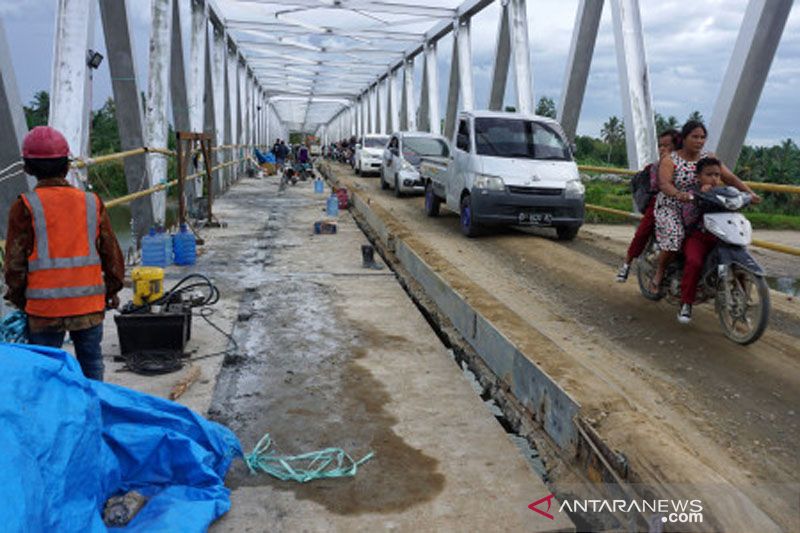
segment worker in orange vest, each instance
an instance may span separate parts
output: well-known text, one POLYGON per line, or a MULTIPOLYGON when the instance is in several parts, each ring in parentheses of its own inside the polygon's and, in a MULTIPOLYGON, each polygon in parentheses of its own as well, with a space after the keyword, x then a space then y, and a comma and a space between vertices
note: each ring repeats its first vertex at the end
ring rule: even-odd
POLYGON ((123 287, 124 259, 103 203, 95 193, 85 192, 74 187, 65 179, 69 168, 69 146, 63 135, 51 127, 36 127, 29 132, 23 142, 23 156, 26 172, 36 177, 37 184, 33 191, 19 196, 10 209, 6 244, 5 277, 8 290, 5 298, 28 314, 28 343, 61 348, 67 330, 75 348, 77 358, 86 377, 102 381, 104 368, 101 349, 104 314, 105 308, 116 308, 119 304, 117 294, 123 287))

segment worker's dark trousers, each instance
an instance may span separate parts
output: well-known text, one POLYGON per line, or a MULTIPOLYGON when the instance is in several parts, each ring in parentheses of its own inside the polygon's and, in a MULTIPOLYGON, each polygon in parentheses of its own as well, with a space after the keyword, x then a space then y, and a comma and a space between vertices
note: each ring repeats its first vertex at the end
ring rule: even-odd
MULTIPOLYGON (((88 378, 103 382, 104 368, 101 349, 101 345, 103 330, 103 324, 86 329, 70 331, 70 336, 75 348, 75 353, 84 375, 88 378)), ((41 332, 30 332, 28 336, 29 344, 34 344, 58 348, 62 347, 65 337, 65 331, 43 331, 41 332)))

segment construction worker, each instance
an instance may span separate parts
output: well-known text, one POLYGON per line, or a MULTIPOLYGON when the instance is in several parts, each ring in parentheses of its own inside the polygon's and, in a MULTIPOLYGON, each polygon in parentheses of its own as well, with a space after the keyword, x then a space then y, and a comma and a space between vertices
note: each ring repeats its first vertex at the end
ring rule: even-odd
POLYGON ((37 184, 34 191, 20 195, 11 207, 9 214, 5 261, 6 299, 28 314, 28 343, 61 348, 67 330, 75 347, 76 356, 86 377, 102 381, 104 369, 101 350, 104 310, 119 306, 117 294, 123 287, 124 259, 103 203, 95 193, 84 192, 70 185, 65 178, 69 169, 69 146, 63 135, 51 127, 36 127, 28 133, 23 142, 23 156, 26 174, 36 176, 37 184))

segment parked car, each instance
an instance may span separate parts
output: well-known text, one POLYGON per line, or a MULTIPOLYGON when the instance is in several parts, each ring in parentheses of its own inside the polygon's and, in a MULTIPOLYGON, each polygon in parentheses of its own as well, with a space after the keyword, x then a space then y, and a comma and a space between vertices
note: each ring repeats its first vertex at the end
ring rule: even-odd
POLYGON ((419 168, 423 157, 432 157, 447 158, 450 154, 449 142, 442 136, 421 132, 396 132, 391 136, 383 154, 383 162, 381 168, 381 189, 394 189, 395 195, 399 197, 406 193, 417 192, 424 192, 424 182, 419 172, 419 168))
POLYGON ((389 139, 387 135, 371 134, 359 138, 355 147, 354 160, 354 167, 356 175, 369 172, 380 173, 383 151, 389 139))
POLYGON ((437 216, 442 202, 449 209, 460 214, 462 232, 469 237, 478 235, 483 227, 494 225, 513 225, 554 227, 560 240, 573 240, 584 220, 584 191, 570 147, 560 125, 554 119, 533 115, 487 111, 459 112, 454 136, 452 157, 424 158, 420 169, 425 185, 425 209, 428 216, 437 216))

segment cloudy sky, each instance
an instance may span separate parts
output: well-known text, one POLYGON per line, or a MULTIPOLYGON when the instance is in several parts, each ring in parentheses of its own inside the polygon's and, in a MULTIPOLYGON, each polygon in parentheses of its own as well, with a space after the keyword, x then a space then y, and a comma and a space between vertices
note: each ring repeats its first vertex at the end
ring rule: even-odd
MULTIPOLYGON (((681 122, 694 110, 699 110, 709 121, 746 7, 748 0, 703 0, 692 2, 665 0, 640 0, 655 109, 665 115, 675 115, 681 122)), ((748 134, 747 144, 769 145, 790 137, 800 142, 800 8, 795 6, 791 13, 748 134)), ((55 0, 0 0, 0 15, 4 20, 22 100, 28 102, 36 91, 49 88, 53 41, 55 0)), ((527 0, 535 97, 550 96, 557 101, 561 91, 578 0, 527 0)), ((622 116, 610 7, 606 1, 600 27, 578 132, 597 136, 603 122, 611 115, 622 116)), ((487 106, 499 10, 496 4, 482 11, 473 21, 473 56, 477 107, 487 106)), ((137 68, 141 87, 146 85, 150 0, 130 0, 137 68)), ((94 88, 95 108, 111 95, 108 66, 105 62, 96 74, 94 88)), ((450 38, 445 38, 440 45, 440 108, 444 108, 444 95, 449 68, 450 38)), ((461 0, 414 0, 415 3, 437 6, 458 4, 461 0)), ((216 0, 227 16, 235 15, 235 1, 216 0)), ((104 44, 98 16, 94 47, 104 53, 104 44)))

